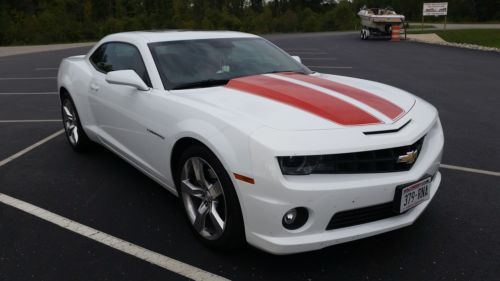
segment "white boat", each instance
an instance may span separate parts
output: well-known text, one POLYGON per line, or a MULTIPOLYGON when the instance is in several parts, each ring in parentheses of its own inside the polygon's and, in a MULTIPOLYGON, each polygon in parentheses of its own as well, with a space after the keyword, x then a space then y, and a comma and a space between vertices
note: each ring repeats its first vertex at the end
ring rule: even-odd
POLYGON ((393 28, 393 26, 398 25, 400 28, 400 32, 404 34, 404 24, 405 16, 398 14, 390 8, 380 9, 382 8, 369 8, 364 7, 358 12, 358 16, 361 18, 361 23, 362 27, 361 32, 361 38, 365 40, 371 37, 378 36, 391 36, 393 28))

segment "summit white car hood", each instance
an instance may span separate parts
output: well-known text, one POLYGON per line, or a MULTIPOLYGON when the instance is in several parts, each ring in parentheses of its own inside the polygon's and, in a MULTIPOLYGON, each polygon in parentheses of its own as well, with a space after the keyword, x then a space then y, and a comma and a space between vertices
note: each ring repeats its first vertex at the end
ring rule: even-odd
POLYGON ((404 91, 387 85, 365 80, 347 77, 322 74, 305 75, 293 73, 279 73, 244 77, 231 80, 226 86, 172 91, 180 96, 208 105, 214 110, 230 111, 234 114, 242 115, 265 126, 279 130, 320 130, 335 129, 356 126, 382 126, 392 124, 407 114, 412 108, 416 100, 414 96, 404 91))

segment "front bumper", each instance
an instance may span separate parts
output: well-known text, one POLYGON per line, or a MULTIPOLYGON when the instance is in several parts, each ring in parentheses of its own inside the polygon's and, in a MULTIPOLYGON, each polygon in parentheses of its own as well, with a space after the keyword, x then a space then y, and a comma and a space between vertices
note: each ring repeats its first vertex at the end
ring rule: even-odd
MULTIPOLYGON (((255 186, 239 182, 235 183, 238 189, 245 222, 246 239, 249 243, 265 251, 276 254, 289 254, 320 249, 329 246, 370 236, 400 228, 412 224, 426 208, 437 192, 442 177, 438 170, 442 155, 444 140, 440 123, 436 121, 425 130, 414 134, 406 144, 411 143, 423 135, 426 135, 418 160, 409 171, 389 173, 367 174, 347 174, 325 175, 316 174, 305 176, 283 176, 275 159, 267 161, 254 161, 258 159, 268 159, 271 152, 262 147, 256 146, 252 148, 254 166, 255 186), (425 174, 434 175, 430 199, 403 214, 372 222, 331 230, 325 230, 334 213, 381 204, 393 201, 395 192, 397 186, 420 180, 425 174), (282 225, 282 217, 289 209, 304 206, 309 212, 309 218, 305 225, 295 230, 287 230, 282 225)), ((402 138, 408 139, 408 135, 402 138)))
MULTIPOLYGON (((325 230, 308 234, 307 230, 303 235, 291 233, 287 236, 276 236, 257 233, 253 233, 247 238, 249 243, 265 251, 276 254, 288 254, 316 250, 324 248, 333 245, 356 240, 394 230, 413 224, 420 215, 426 208, 437 192, 441 179, 441 174, 438 172, 435 176, 431 188, 431 198, 405 213, 397 216, 373 222, 332 230, 325 230)), ((316 211, 314 219, 318 221, 325 221, 316 211)), ((326 217, 331 218, 331 216, 326 215, 326 217)))

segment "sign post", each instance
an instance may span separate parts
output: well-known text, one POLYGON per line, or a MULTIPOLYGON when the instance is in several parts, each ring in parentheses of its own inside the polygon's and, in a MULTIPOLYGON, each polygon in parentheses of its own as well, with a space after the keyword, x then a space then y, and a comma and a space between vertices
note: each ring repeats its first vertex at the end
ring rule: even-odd
POLYGON ((422 15, 422 22, 421 27, 421 31, 423 31, 424 27, 424 15, 422 15))
POLYGON ((437 3, 423 3, 422 24, 422 29, 423 31, 424 17, 425 16, 439 16, 443 15, 445 16, 444 23, 444 30, 446 30, 447 19, 448 3, 449 2, 441 2, 437 3))

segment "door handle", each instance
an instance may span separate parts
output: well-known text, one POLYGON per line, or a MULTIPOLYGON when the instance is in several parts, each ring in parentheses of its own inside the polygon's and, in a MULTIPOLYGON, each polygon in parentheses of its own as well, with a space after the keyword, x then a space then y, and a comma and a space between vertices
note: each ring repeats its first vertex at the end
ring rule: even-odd
POLYGON ((94 83, 93 82, 90 86, 91 91, 96 92, 99 90, 99 86, 96 84, 94 83))

